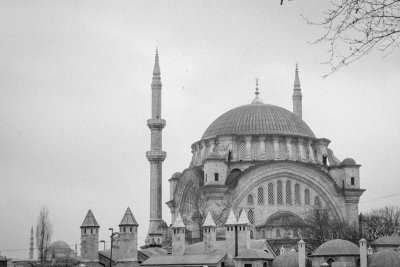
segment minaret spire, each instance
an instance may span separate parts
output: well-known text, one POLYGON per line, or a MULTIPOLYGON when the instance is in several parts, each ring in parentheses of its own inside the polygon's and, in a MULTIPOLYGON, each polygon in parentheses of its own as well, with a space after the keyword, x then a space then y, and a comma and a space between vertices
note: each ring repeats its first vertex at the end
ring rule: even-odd
POLYGON ((293 102, 293 113, 297 115, 301 120, 302 118, 302 96, 300 83, 298 69, 298 64, 296 63, 295 73, 294 86, 292 98, 293 102))
POLYGON ((30 242, 29 255, 29 259, 33 259, 34 247, 34 240, 33 231, 33 227, 32 225, 31 230, 30 242))
POLYGON ((166 121, 161 118, 161 93, 162 89, 158 50, 156 49, 155 61, 154 65, 152 82, 151 87, 152 93, 151 97, 152 101, 152 117, 146 122, 151 131, 151 150, 146 152, 146 156, 150 164, 150 221, 148 233, 146 240, 146 245, 161 245, 162 234, 159 230, 163 224, 162 215, 162 163, 166 157, 166 152, 162 151, 162 129, 166 126, 166 121))

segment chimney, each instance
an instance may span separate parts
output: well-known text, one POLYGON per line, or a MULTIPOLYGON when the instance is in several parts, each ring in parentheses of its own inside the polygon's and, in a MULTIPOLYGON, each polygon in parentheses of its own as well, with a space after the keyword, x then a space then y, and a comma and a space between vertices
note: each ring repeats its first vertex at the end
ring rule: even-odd
POLYGON ((360 249, 360 267, 367 267, 367 241, 363 238, 359 241, 360 249))
POLYGON ((305 242, 301 239, 298 243, 298 247, 299 261, 299 267, 305 267, 305 242))

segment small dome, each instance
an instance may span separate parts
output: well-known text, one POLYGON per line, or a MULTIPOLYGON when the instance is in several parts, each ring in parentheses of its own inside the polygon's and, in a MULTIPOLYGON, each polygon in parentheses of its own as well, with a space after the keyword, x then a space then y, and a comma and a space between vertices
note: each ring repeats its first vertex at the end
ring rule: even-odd
POLYGON ((315 138, 315 135, 306 123, 293 113, 283 108, 276 106, 257 102, 256 104, 250 104, 237 107, 223 114, 214 121, 206 130, 201 139, 215 138, 216 136, 223 135, 283 135, 296 136, 310 138, 315 138))
POLYGON ((386 250, 386 249, 375 253, 369 256, 368 261, 369 261, 369 265, 367 266, 388 267, 399 267, 400 265, 400 253, 392 250, 386 250))
POLYGON ((49 248, 56 249, 70 249, 70 247, 66 242, 59 240, 60 241, 56 241, 50 244, 49 248))
POLYGON ((400 236, 384 236, 379 238, 374 241, 373 242, 374 245, 383 245, 396 246, 400 246, 400 236))
POLYGON ((350 158, 347 158, 343 160, 341 164, 344 165, 356 165, 356 163, 354 159, 350 158))
POLYGON ((299 256, 298 252, 290 251, 280 255, 273 260, 273 267, 298 267, 299 265, 299 256))
POLYGON ((248 259, 273 259, 273 256, 269 253, 261 249, 246 249, 241 252, 240 252, 238 257, 235 258, 248 259))
POLYGON ((181 174, 180 172, 176 172, 170 177, 173 178, 178 178, 182 175, 181 174))
POLYGON ((300 217, 290 212, 280 211, 282 212, 277 212, 273 214, 269 217, 267 219, 261 226, 298 226, 305 225, 305 224, 304 220, 300 218, 300 217))
POLYGON ((316 249, 312 255, 313 256, 355 256, 359 255, 360 252, 358 246, 357 246, 353 243, 349 241, 340 239, 335 239, 326 242, 316 249))

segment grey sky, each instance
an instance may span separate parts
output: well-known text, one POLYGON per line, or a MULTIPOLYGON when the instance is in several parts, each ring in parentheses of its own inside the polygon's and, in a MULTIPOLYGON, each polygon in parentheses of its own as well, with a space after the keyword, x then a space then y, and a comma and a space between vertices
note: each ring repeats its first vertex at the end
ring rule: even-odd
MULTIPOLYGON (((303 118, 318 137, 325 137, 332 141, 330 147, 339 159, 352 157, 361 165, 361 186, 367 190, 361 199, 360 211, 400 203, 400 196, 374 200, 383 196, 398 193, 400 170, 397 165, 400 159, 400 114, 399 109, 400 49, 385 58, 375 52, 325 79, 320 77, 330 70, 322 63, 327 57, 325 46, 306 44, 318 36, 320 29, 306 25, 300 14, 313 18, 319 18, 327 1, 315 0, 290 2, 281 7, 278 0, 255 1, 0 1, 0 8, 0 170, 1 183, 0 206, 0 250, 25 249, 17 252, 1 252, 11 257, 28 258, 30 226, 35 225, 41 206, 47 204, 54 227, 53 240, 63 240, 70 244, 80 243, 80 226, 88 209, 92 210, 101 227, 100 238, 108 240, 108 227, 117 227, 127 207, 131 208, 139 224, 139 245, 143 245, 149 216, 149 165, 144 155, 150 146, 150 133, 145 121, 150 117, 150 87, 155 48, 159 47, 163 92, 163 117, 168 123, 163 133, 164 149, 169 154, 163 166, 163 202, 169 201, 169 179, 172 173, 188 167, 191 158, 190 145, 199 139, 209 124, 227 110, 250 102, 254 95, 255 77, 259 77, 261 97, 265 102, 291 109, 291 98, 296 60, 299 64, 303 96, 303 118)), ((169 209, 163 206, 163 217, 170 224, 169 209)))

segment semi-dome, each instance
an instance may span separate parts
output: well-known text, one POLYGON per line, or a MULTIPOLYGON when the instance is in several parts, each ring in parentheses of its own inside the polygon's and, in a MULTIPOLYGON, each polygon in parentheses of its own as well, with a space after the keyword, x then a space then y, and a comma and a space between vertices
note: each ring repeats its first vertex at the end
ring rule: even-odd
POLYGON ((369 256, 368 261, 369 259, 369 265, 367 266, 373 267, 371 266, 378 267, 396 267, 400 266, 400 253, 396 251, 390 250, 385 249, 385 250, 380 251, 373 254, 369 256))
POLYGON ((273 267, 298 267, 299 265, 299 256, 298 252, 293 251, 289 251, 280 255, 273 260, 273 267))
POLYGON ((326 242, 321 245, 317 249, 312 255, 313 256, 354 256, 359 255, 359 248, 353 243, 349 241, 340 239, 335 239, 326 242))
POLYGON ((213 138, 222 135, 286 135, 310 138, 315 138, 314 134, 308 125, 295 114, 283 108, 273 105, 256 103, 258 104, 250 104, 237 107, 223 114, 214 121, 206 130, 201 139, 213 138))

